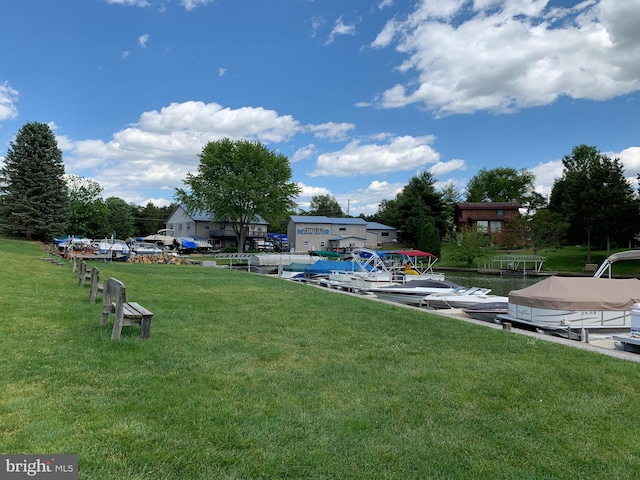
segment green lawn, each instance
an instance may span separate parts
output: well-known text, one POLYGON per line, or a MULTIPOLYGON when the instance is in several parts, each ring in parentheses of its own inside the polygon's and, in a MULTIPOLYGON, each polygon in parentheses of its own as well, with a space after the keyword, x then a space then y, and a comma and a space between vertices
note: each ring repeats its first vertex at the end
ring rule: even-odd
POLYGON ((636 478, 640 467, 638 443, 640 400, 639 364, 503 331, 244 272, 192 266, 97 263, 103 278, 114 276, 126 283, 128 296, 154 312, 150 340, 139 340, 137 328, 124 327, 122 341, 110 341, 111 327, 99 327, 101 305, 88 305, 89 288, 80 289, 69 265, 57 266, 39 259, 44 254, 38 245, 0 238, 0 309, 0 453, 78 453, 80 479, 137 479, 463 479, 636 478))

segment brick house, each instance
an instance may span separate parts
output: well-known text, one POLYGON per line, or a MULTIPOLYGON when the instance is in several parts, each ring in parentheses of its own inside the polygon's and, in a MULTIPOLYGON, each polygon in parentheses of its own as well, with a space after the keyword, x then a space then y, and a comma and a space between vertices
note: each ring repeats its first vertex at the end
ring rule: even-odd
POLYGON ((503 243, 503 239, 508 232, 508 224, 509 220, 520 215, 521 204, 515 200, 508 202, 482 202, 456 203, 454 221, 455 225, 459 228, 466 226, 474 226, 480 231, 485 232, 493 236, 496 242, 499 244, 503 243))

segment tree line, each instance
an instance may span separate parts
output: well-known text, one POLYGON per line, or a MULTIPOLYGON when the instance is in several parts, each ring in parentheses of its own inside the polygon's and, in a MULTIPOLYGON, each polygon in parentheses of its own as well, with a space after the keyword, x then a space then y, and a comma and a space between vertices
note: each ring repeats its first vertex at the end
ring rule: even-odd
MULTIPOLYGON (((579 145, 562 158, 563 170, 562 176, 554 181, 549 199, 535 191, 535 176, 530 170, 505 167, 480 170, 468 183, 463 193, 451 181, 441 189, 436 188, 436 179, 430 172, 423 172, 411 178, 408 184, 392 199, 383 200, 375 214, 362 218, 394 227, 398 230, 402 242, 438 255, 443 243, 454 246, 453 254, 463 263, 470 263, 485 250, 496 243, 495 238, 470 226, 454 226, 455 205, 459 202, 506 202, 517 201, 522 207, 520 216, 510 220, 507 234, 501 237, 502 246, 509 249, 529 247, 536 255, 541 248, 580 244, 587 246, 587 261, 591 261, 591 250, 595 247, 608 250, 612 247, 629 247, 634 245, 640 232, 640 197, 629 180, 624 175, 624 168, 619 158, 612 158, 602 153, 595 146, 579 145)), ((308 215, 345 216, 333 196, 315 196, 308 215)))
MULTIPOLYGON (((360 217, 396 228, 403 243, 439 255, 443 242, 454 246, 461 260, 470 263, 480 250, 494 243, 491 236, 474 228, 454 226, 454 210, 457 202, 520 202, 524 214, 509 222, 507 235, 501 239, 506 248, 529 247, 536 251, 543 247, 576 244, 586 244, 589 262, 591 248, 627 247, 633 244, 640 229, 640 199, 624 172, 620 159, 607 156, 593 146, 579 145, 562 158, 563 175, 555 181, 548 199, 535 191, 535 177, 530 170, 507 167, 480 170, 468 183, 463 193, 451 182, 438 190, 435 177, 429 172, 420 172, 392 199, 382 199, 376 214, 360 217)), ((161 208, 149 203, 145 206, 130 205, 116 196, 102 200, 102 187, 95 181, 82 177, 65 175, 62 154, 48 125, 35 122, 24 124, 11 144, 0 173, 0 227, 5 231, 31 239, 48 241, 63 233, 99 238, 115 234, 120 238, 154 233, 165 225, 166 220, 178 203, 161 208)), ((208 143, 202 150, 197 173, 186 175, 184 188, 176 188, 175 199, 191 214, 201 211, 214 212, 215 217, 232 223, 240 249, 250 224, 261 219, 268 221, 272 232, 285 233, 289 215, 302 214, 339 217, 347 216, 332 195, 313 196, 308 212, 296 211, 294 200, 300 188, 291 181, 292 172, 289 160, 283 155, 269 150, 259 142, 223 140, 208 143)))

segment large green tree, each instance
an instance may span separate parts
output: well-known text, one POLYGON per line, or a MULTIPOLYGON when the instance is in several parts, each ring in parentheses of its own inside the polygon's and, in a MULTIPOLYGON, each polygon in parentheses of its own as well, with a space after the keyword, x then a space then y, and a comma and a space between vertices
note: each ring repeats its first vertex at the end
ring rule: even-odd
POLYGON ((261 217, 267 221, 280 218, 283 213, 293 208, 295 204, 293 200, 300 190, 296 183, 291 182, 292 170, 287 156, 271 151, 261 143, 243 140, 235 141, 226 138, 206 144, 200 155, 200 161, 197 174, 188 174, 184 181, 187 189, 176 188, 176 199, 191 213, 200 210, 208 212, 217 219, 224 219, 231 224, 237 239, 239 252, 242 252, 249 225, 261 217))
POLYGON ((126 203, 126 201, 117 197, 110 197, 105 200, 108 212, 107 222, 110 230, 115 233, 116 237, 121 239, 125 239, 133 236, 135 232, 134 227, 134 207, 126 203))
POLYGON ((23 236, 27 239, 50 241, 57 235, 64 233, 67 213, 67 189, 64 177, 65 172, 61 151, 58 147, 55 136, 47 124, 35 122, 25 124, 18 132, 14 141, 11 142, 3 166, 0 170, 0 221, 3 229, 11 233, 23 236))
POLYGON ((514 240, 514 244, 522 244, 529 245, 536 256, 541 248, 560 247, 565 241, 570 225, 560 214, 551 211, 547 208, 538 208, 536 212, 530 215, 524 215, 513 218, 509 222, 509 232, 518 238, 514 240))
POLYGON ((370 221, 375 221, 395 227, 401 235, 401 240, 416 246, 424 237, 425 229, 430 221, 441 239, 447 227, 447 209, 443 199, 443 194, 435 189, 435 179, 430 172, 424 172, 410 179, 409 183, 399 192, 394 200, 382 200, 377 213, 369 218, 370 221))
POLYGON ((571 155, 565 155, 562 160, 564 169, 562 177, 554 183, 548 209, 563 216, 570 224, 568 235, 572 243, 587 243, 587 262, 591 261, 591 249, 594 244, 609 248, 610 240, 623 245, 631 241, 640 226, 639 221, 640 213, 632 186, 625 177, 623 167, 619 159, 602 154, 595 146, 580 145, 573 148, 571 155))
POLYGON ((344 217, 345 215, 341 207, 335 198, 330 195, 317 195, 312 197, 310 204, 310 208, 309 215, 314 215, 332 217, 344 217))
POLYGON ((398 216, 395 226, 402 232, 402 238, 412 244, 417 246, 418 234, 421 223, 421 218, 430 219, 441 237, 447 229, 447 223, 446 207, 443 201, 442 194, 435 189, 435 177, 429 172, 424 172, 413 177, 400 193, 395 198, 395 209, 398 216))
POLYGON ((109 211, 102 197, 103 188, 97 181, 84 177, 74 175, 70 175, 67 179, 69 196, 69 202, 70 208, 67 229, 67 233, 92 238, 103 238, 111 235, 108 223, 108 219, 109 211))
POLYGON ((533 173, 525 169, 517 170, 511 167, 501 167, 488 170, 483 168, 471 179, 467 185, 466 194, 466 202, 507 202, 515 200, 524 205, 530 202, 533 191, 535 177, 533 173))

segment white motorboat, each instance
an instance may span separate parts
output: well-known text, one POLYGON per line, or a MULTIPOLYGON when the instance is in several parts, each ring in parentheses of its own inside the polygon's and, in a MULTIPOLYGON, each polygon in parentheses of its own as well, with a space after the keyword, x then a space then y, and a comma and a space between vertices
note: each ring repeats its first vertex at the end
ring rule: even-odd
POLYGON ((428 295, 422 298, 420 306, 433 309, 440 309, 465 308, 479 303, 500 302, 507 302, 509 297, 494 295, 490 295, 491 289, 476 287, 460 287, 448 293, 438 293, 428 295))
POLYGON ((373 288, 371 290, 377 297, 383 300, 410 305, 420 305, 423 298, 427 295, 437 293, 450 293, 460 286, 452 282, 443 280, 420 279, 416 279, 403 284, 398 284, 373 288))
POLYGON ((132 242, 130 246, 131 255, 161 255, 165 252, 154 243, 146 242, 132 242))
POLYGON ((111 238, 106 238, 101 240, 92 242, 96 253, 102 255, 111 255, 112 259, 127 259, 130 254, 130 249, 126 242, 123 240, 111 238))
POLYGON ((630 329, 631 321, 631 308, 640 298, 640 280, 634 278, 628 279, 619 279, 592 277, 564 277, 552 276, 526 288, 509 292, 508 301, 508 313, 497 317, 499 320, 530 325, 542 330, 571 336, 572 330, 597 330, 624 331, 630 329))
POLYGON ((174 230, 170 229, 161 229, 155 234, 148 235, 142 238, 143 241, 148 242, 155 243, 162 247, 171 248, 176 248, 179 246, 179 242, 177 238, 175 238, 175 234, 174 230))

